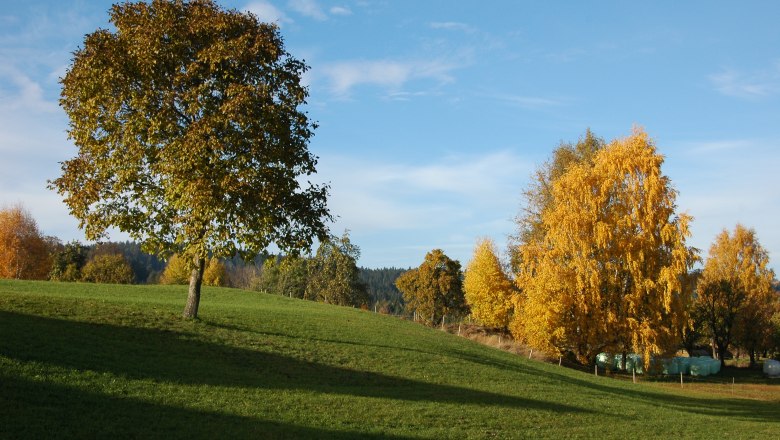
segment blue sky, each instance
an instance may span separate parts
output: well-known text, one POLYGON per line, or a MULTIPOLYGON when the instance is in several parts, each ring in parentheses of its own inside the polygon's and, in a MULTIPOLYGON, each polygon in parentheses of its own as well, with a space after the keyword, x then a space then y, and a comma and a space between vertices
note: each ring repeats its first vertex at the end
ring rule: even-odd
MULTIPOLYGON (((312 93, 306 110, 320 125, 309 146, 320 158, 318 180, 332 183, 331 211, 339 217, 332 229, 337 233, 349 228, 353 242, 362 248, 361 266, 418 266, 427 251, 438 247, 465 265, 478 238, 488 236, 504 248, 531 174, 561 141, 575 141, 588 129, 608 140, 629 134, 634 123, 645 127, 666 159, 664 170, 679 191, 678 206, 695 217, 690 244, 706 253, 716 234, 739 223, 755 229, 775 268, 780 254, 780 191, 776 174, 780 162, 780 1, 667 1, 645 2, 605 1, 495 1, 231 0, 218 3, 279 23, 289 51, 312 66, 305 79, 312 93)), ((37 220, 42 231, 65 241, 84 238, 57 195, 46 189, 46 181, 59 175, 59 162, 74 156, 76 149, 66 138, 67 118, 57 104, 59 81, 85 34, 106 26, 110 1, 31 0, 23 2, 3 1, 0 19, 0 206, 22 202, 37 220)))

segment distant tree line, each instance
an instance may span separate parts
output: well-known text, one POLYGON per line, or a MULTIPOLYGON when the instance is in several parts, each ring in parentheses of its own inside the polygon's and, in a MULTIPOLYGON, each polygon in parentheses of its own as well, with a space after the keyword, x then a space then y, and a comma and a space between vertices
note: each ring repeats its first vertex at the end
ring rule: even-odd
POLYGON ((372 301, 372 308, 375 308, 377 312, 385 314, 400 315, 404 313, 405 309, 405 304, 402 293, 396 287, 395 282, 407 269, 402 269, 393 267, 389 268, 378 268, 374 269, 360 267, 359 274, 361 280, 366 286, 369 296, 372 301))

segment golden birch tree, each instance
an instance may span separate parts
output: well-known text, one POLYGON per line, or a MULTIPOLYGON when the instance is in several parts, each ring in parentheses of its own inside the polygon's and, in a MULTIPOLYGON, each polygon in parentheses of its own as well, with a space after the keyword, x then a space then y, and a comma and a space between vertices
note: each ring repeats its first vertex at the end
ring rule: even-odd
POLYGON ((227 272, 224 263, 217 258, 210 258, 205 268, 203 278, 203 284, 210 286, 227 286, 227 272))
POLYGON ((768 267, 769 259, 767 251, 761 246, 754 230, 737 224, 732 234, 725 229, 717 236, 709 252, 698 287, 696 304, 714 340, 722 365, 730 345, 738 339, 750 353, 751 364, 755 364, 755 351, 762 342, 769 338, 772 308, 775 296, 772 286, 774 272, 768 267))
POLYGON ((584 135, 575 144, 567 143, 562 143, 553 151, 551 159, 538 168, 531 177, 531 181, 528 188, 522 194, 525 202, 523 212, 514 219, 518 229, 516 234, 510 237, 510 262, 514 270, 520 264, 521 256, 518 250, 522 245, 543 240, 545 228, 542 218, 543 212, 551 206, 553 202, 552 189, 554 181, 563 175, 570 166, 577 165, 592 166, 596 153, 605 146, 605 141, 597 136, 588 129, 584 135))
POLYGON ((482 239, 476 245, 473 256, 465 271, 463 285, 465 300, 470 309, 472 316, 482 325, 494 328, 507 329, 511 317, 513 306, 512 297, 514 293, 513 283, 505 274, 497 255, 494 243, 488 239, 482 239))
POLYGON ((533 346, 561 352, 570 351, 583 363, 592 362, 597 353, 604 350, 640 352, 648 363, 651 354, 667 352, 676 346, 678 337, 687 321, 687 308, 690 298, 683 293, 682 280, 697 258, 694 250, 686 246, 690 216, 676 213, 676 193, 669 179, 660 172, 663 159, 644 131, 636 128, 632 135, 611 142, 595 154, 592 164, 584 163, 573 164, 558 178, 552 182, 551 201, 541 215, 543 239, 530 241, 519 247, 521 265, 516 278, 522 290, 521 313, 514 315, 522 321, 511 326, 533 346))

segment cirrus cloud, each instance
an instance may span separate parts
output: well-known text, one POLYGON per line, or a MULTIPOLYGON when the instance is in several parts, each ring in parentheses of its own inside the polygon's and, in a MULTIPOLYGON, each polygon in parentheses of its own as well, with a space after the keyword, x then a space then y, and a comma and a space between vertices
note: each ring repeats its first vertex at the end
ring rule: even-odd
POLYGON ((780 93, 780 61, 777 61, 768 68, 761 69, 750 71, 745 71, 729 68, 723 69, 719 72, 709 76, 709 80, 718 92, 725 95, 745 99, 756 99, 765 98, 776 95, 780 93))

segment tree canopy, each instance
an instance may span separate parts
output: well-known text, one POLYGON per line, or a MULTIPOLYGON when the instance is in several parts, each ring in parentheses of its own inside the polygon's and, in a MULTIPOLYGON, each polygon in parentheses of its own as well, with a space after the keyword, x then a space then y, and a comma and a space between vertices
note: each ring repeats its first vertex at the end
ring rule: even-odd
POLYGON ((463 277, 460 264, 457 260, 451 260, 441 249, 435 249, 426 254, 425 259, 419 267, 405 272, 396 280, 396 285, 403 295, 407 310, 416 314, 421 321, 429 325, 434 325, 448 315, 463 313, 467 310, 463 293, 462 282, 463 277))
POLYGON ((134 276, 132 269, 130 265, 122 254, 117 253, 115 254, 98 254, 85 264, 82 270, 82 276, 81 280, 86 282, 116 284, 128 284, 132 283, 134 276))
POLYGON ((31 214, 20 205, 8 208, 0 209, 0 278, 25 279, 47 279, 51 267, 50 256, 51 247, 38 228, 37 224, 31 214))
POLYGON ((552 192, 554 182, 564 174, 570 167, 575 165, 592 166, 596 153, 606 145, 604 140, 598 137, 588 129, 584 135, 575 144, 567 143, 562 143, 553 151, 551 159, 535 170, 529 185, 523 192, 524 206, 523 212, 514 219, 517 225, 517 233, 510 237, 510 250, 511 265, 515 270, 521 263, 521 255, 518 251, 523 245, 543 241, 545 230, 542 215, 554 202, 552 192))
POLYGON ((512 298, 515 293, 512 282, 503 271, 500 261, 497 255, 494 243, 488 239, 483 239, 478 242, 475 248, 473 257, 466 268, 463 285, 466 302, 474 318, 482 325, 495 328, 506 329, 510 321, 513 308, 512 298))
POLYGON ((774 273, 768 266, 769 259, 767 251, 760 245, 755 231, 738 224, 732 233, 724 229, 716 238, 710 249, 698 286, 696 306, 702 318, 715 342, 722 364, 729 346, 735 337, 739 338, 742 346, 750 352, 751 363, 755 363, 755 351, 763 344, 768 346, 771 335, 771 321, 777 297, 772 287, 774 273))
POLYGON ((527 240, 518 250, 520 257, 518 281, 523 293, 520 312, 514 314, 521 322, 513 327, 518 335, 536 346, 552 351, 571 351, 583 362, 590 362, 602 350, 633 351, 645 354, 646 362, 654 354, 667 352, 675 348, 678 336, 687 320, 687 311, 690 298, 683 294, 682 280, 696 259, 695 250, 686 246, 690 216, 676 213, 676 192, 661 171, 663 159, 645 132, 637 129, 628 137, 614 140, 596 152, 592 160, 570 165, 552 184, 549 201, 543 204, 540 215, 542 239, 527 240))
POLYGON ((315 255, 307 262, 308 280, 305 290, 305 298, 326 303, 359 307, 368 306, 369 298, 365 284, 361 281, 357 264, 360 254, 360 248, 350 241, 347 231, 340 237, 333 237, 321 243, 315 255))
POLYGON ((167 256, 175 252, 187 257, 191 267, 190 292, 184 316, 197 317, 201 281, 207 256, 228 257, 238 254, 250 259, 272 243, 284 250, 308 249, 316 237, 325 238, 330 215, 326 207, 327 185, 303 184, 302 176, 315 174, 317 159, 307 148, 315 126, 301 109, 309 93, 300 80, 308 66, 287 53, 276 25, 261 23, 253 14, 221 9, 211 0, 155 0, 113 5, 109 19, 116 30, 101 29, 87 35, 63 78, 60 103, 70 119, 68 134, 78 148, 77 156, 62 163, 62 175, 49 183, 60 194, 90 241, 102 238, 112 226, 126 232, 148 251, 167 256))

